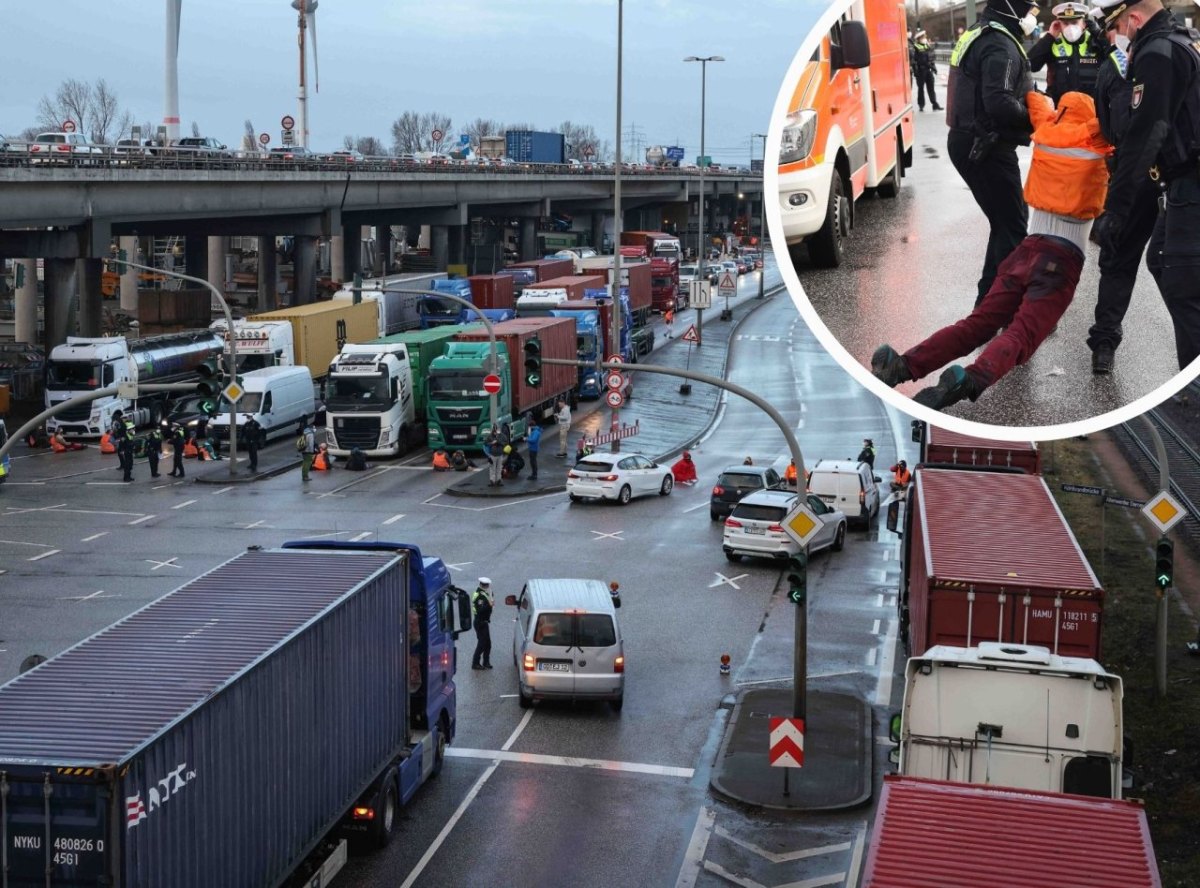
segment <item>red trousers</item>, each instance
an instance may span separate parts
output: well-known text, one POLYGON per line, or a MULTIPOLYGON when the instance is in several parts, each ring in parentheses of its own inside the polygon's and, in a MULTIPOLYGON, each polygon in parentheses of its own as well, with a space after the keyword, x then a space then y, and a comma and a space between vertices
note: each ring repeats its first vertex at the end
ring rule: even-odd
POLYGON ((1000 265, 994 282, 983 299, 967 317, 938 331, 903 355, 914 379, 919 379, 986 344, 985 348, 967 370, 982 386, 990 386, 1018 365, 1026 362, 1051 332, 1073 299, 1083 263, 1083 255, 1075 246, 1061 239, 1032 234, 1026 237, 1000 265))

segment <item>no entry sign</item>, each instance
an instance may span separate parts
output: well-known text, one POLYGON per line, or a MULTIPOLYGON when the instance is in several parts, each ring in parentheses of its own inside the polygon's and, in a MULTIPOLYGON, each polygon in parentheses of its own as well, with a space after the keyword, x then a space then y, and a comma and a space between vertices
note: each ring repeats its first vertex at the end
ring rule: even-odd
POLYGON ((501 379, 498 375, 490 374, 484 377, 483 384, 484 390, 490 394, 498 394, 501 388, 501 379))
POLYGON ((769 721, 770 734, 769 747, 769 764, 773 767, 784 767, 799 768, 803 767, 804 751, 804 723, 803 719, 772 717, 769 721))

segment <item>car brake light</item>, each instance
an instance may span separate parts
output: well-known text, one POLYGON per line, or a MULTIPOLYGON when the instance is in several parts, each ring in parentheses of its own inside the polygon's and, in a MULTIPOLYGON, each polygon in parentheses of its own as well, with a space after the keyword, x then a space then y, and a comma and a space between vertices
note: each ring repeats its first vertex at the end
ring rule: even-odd
POLYGON ((784 532, 782 525, 778 524, 769 525, 767 529, 772 532, 780 533, 784 532))
POLYGON ((568 471, 568 479, 576 479, 580 477, 578 474, 573 471, 568 471))
POLYGON ((353 808, 352 819, 357 820, 373 820, 375 815, 374 809, 369 807, 361 807, 357 806, 353 808))
POLYGON ((614 673, 623 673, 625 662, 623 655, 615 657, 614 664, 614 673))
POLYGON ((602 476, 598 479, 602 481, 613 482, 617 481, 619 476, 615 474, 611 474, 602 476))
POLYGON ((525 671, 534 671, 535 667, 535 658, 530 654, 525 654, 523 658, 523 667, 525 671))
POLYGON ((735 528, 739 528, 743 526, 742 523, 732 518, 727 518, 725 522, 725 527, 735 528))
POLYGON ((859 500, 862 504, 865 500, 865 491, 860 491, 859 496, 859 500))
POLYGON ((725 492, 723 487, 716 485, 712 491, 712 495, 716 496, 720 496, 725 492))

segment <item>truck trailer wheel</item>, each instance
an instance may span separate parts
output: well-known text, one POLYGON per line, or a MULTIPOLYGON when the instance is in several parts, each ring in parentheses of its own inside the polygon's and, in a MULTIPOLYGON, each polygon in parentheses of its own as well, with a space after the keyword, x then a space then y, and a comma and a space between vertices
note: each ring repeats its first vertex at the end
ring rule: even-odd
POLYGON ((437 777, 443 769, 448 741, 449 725, 447 715, 443 712, 439 718, 437 729, 438 732, 435 746, 434 761, 431 771, 431 777, 437 777))
POLYGON ((831 183, 826 214, 821 228, 808 239, 809 258, 814 266, 822 268, 834 268, 840 266, 844 257, 844 239, 848 233, 850 206, 845 194, 845 185, 840 171, 835 169, 831 183))
POLYGON ((396 814, 398 807, 398 799, 394 775, 389 775, 386 786, 375 808, 375 817, 371 824, 369 835, 370 845, 377 850, 386 847, 394 834, 396 825, 396 814))

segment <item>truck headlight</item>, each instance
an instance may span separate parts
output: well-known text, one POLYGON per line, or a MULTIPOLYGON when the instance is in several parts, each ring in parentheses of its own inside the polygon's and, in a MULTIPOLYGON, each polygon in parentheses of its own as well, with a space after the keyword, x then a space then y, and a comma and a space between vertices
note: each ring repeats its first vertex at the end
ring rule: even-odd
POLYGON ((787 124, 783 127, 779 160, 781 164, 790 163, 805 159, 811 153, 815 139, 817 126, 817 111, 810 109, 804 109, 787 115, 787 124))
POLYGON ((387 428, 382 430, 381 435, 379 442, 381 446, 387 446, 390 442, 390 435, 391 429, 387 428))

